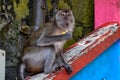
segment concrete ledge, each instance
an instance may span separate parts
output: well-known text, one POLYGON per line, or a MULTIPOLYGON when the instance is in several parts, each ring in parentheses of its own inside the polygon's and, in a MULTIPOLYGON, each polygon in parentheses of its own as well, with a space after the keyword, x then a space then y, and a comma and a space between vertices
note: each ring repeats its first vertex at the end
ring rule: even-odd
POLYGON ((64 55, 68 63, 73 67, 73 71, 72 74, 68 75, 65 70, 64 68, 63 68, 57 72, 56 73, 46 74, 41 73, 31 77, 31 80, 69 80, 70 76, 71 77, 83 68, 89 63, 102 53, 102 52, 115 42, 116 40, 120 39, 120 25, 116 22, 108 22, 110 23, 106 23, 102 25, 101 26, 99 29, 97 29, 79 41, 71 46, 69 49, 67 49, 64 55))

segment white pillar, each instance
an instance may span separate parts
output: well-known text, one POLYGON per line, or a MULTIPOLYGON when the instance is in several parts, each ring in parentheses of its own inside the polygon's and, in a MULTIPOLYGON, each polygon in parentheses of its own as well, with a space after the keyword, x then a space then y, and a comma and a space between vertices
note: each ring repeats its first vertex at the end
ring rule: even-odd
POLYGON ((5 51, 0 49, 0 80, 5 80, 5 51))

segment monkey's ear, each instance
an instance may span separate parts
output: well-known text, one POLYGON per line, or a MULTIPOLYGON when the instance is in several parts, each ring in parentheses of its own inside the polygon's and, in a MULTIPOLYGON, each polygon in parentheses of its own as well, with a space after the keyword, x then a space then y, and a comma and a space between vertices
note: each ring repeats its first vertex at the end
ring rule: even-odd
POLYGON ((55 17, 59 10, 57 9, 55 9, 53 13, 53 17, 50 19, 50 23, 51 22, 55 21, 55 17))
POLYGON ((70 14, 74 15, 73 14, 73 13, 70 9, 70 14))
POLYGON ((55 14, 60 10, 56 9, 54 10, 54 14, 55 14))

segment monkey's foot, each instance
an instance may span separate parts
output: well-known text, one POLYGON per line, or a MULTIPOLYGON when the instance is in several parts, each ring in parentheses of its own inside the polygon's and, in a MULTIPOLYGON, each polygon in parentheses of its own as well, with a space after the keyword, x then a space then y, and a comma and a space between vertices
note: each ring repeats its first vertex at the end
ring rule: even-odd
POLYGON ((71 66, 69 65, 65 66, 64 64, 63 68, 64 67, 67 73, 68 74, 72 73, 73 70, 71 66))
POLYGON ((73 71, 71 66, 69 66, 65 67, 65 68, 67 72, 67 74, 73 73, 71 72, 73 71))
POLYGON ((59 65, 56 69, 56 71, 60 70, 61 68, 59 65))

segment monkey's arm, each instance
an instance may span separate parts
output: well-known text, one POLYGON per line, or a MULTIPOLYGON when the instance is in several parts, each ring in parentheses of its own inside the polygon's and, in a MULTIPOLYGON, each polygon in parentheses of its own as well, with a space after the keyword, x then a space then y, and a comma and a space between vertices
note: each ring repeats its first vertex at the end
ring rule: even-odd
POLYGON ((38 38, 38 40, 36 42, 37 46, 44 46, 53 44, 53 43, 65 40, 71 39, 72 37, 72 32, 66 32, 65 34, 52 36, 45 36, 38 38))

